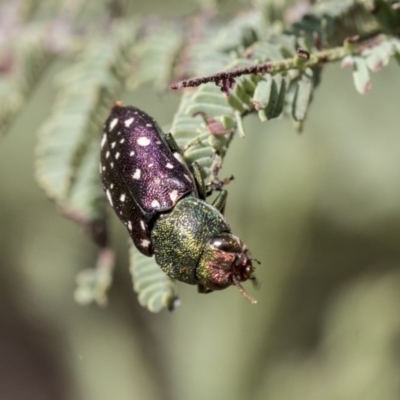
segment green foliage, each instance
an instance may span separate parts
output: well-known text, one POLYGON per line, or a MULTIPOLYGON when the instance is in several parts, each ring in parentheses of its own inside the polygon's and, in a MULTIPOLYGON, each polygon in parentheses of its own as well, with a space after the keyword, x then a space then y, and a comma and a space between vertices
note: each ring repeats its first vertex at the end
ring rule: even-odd
POLYGON ((77 302, 82 305, 86 305, 95 302, 100 306, 104 306, 108 303, 107 294, 112 282, 112 275, 115 261, 113 251, 108 248, 100 248, 97 261, 95 268, 87 268, 78 273, 76 280, 77 282, 77 289, 75 290, 74 297, 77 302))
POLYGON ((3 74, 0 73, 0 135, 4 135, 24 105, 27 99, 44 73, 48 64, 50 63, 52 56, 46 45, 47 41, 47 27, 39 25, 31 24, 27 29, 22 31, 7 45, 13 49, 3 48, 0 52, 0 61, 3 74))
MULTIPOLYGON (((127 74, 128 54, 135 36, 132 22, 122 21, 115 28, 111 36, 97 38, 89 42, 79 55, 77 61, 74 65, 60 73, 57 80, 58 92, 53 111, 41 130, 37 152, 37 179, 49 197, 61 203, 67 201, 72 185, 84 186, 78 181, 86 175, 77 172, 86 157, 91 157, 93 170, 98 164, 98 157, 93 157, 88 150, 93 142, 97 143, 99 130, 108 113, 110 106, 120 95, 124 79, 127 74)), ((89 216, 98 212, 85 209, 89 216)))
MULTIPOLYGON (((350 0, 318 2, 303 9, 296 6, 286 8, 286 2, 255 0, 252 7, 226 22, 218 14, 217 1, 206 2, 202 12, 177 21, 151 18, 132 19, 128 2, 79 2, 58 4, 50 0, 46 2, 27 1, 20 12, 28 26, 12 39, 11 68, 7 69, 7 53, 0 52, 0 67, 6 71, 0 77, 0 130, 5 132, 45 72, 50 61, 62 57, 64 66, 56 81, 57 93, 54 105, 40 132, 37 148, 36 176, 39 184, 65 215, 70 217, 85 227, 101 249, 97 269, 84 272, 79 278, 79 286, 76 297, 85 303, 94 300, 103 305, 114 264, 113 257, 102 255, 108 247, 105 197, 102 192, 98 172, 98 146, 103 123, 111 106, 124 92, 144 83, 150 83, 158 90, 165 90, 171 83, 194 76, 194 80, 175 85, 183 89, 180 107, 171 119, 171 130, 188 164, 195 161, 200 165, 204 178, 211 180, 221 164, 236 131, 244 137, 243 118, 256 112, 262 123, 281 116, 292 118, 297 129, 302 129, 315 90, 320 82, 321 71, 326 63, 341 61, 343 66, 352 66, 355 89, 364 95, 371 87, 369 71, 377 72, 393 58, 400 59, 399 21, 400 12, 393 2, 380 0, 372 2, 350 0), (56 22, 58 15, 68 16, 68 34, 61 35, 62 28, 56 22), (48 37, 49 22, 54 24, 57 39, 48 37)), ((175 284, 160 272, 153 260, 144 258, 131 249, 131 269, 140 303, 155 312, 170 306, 176 295, 175 284)))
POLYGON ((186 93, 182 98, 180 106, 177 113, 174 118, 170 131, 174 137, 179 147, 183 149, 183 155, 186 162, 190 164, 196 161, 202 170, 203 177, 209 177, 213 160, 218 152, 222 158, 227 149, 228 141, 224 136, 220 137, 211 136, 207 126, 207 121, 204 121, 199 112, 203 112, 217 121, 226 129, 229 123, 227 120, 227 113, 231 113, 231 109, 227 104, 226 100, 219 90, 213 85, 204 85, 195 93, 186 93))
MULTIPOLYGON (((106 218, 105 198, 102 190, 98 168, 99 162, 99 132, 111 105, 121 94, 124 81, 128 72, 127 68, 131 48, 136 34, 131 21, 120 20, 114 26, 112 35, 92 39, 80 53, 75 64, 60 73, 57 79, 58 92, 53 111, 41 130, 37 150, 37 163, 36 172, 37 180, 48 196, 56 202, 64 214, 84 226, 101 248, 107 247, 106 233, 103 232, 106 218)), ((83 303, 94 300, 101 304, 105 303, 105 292, 111 282, 111 272, 113 268, 113 257, 105 258, 109 263, 103 263, 104 258, 99 254, 99 261, 96 270, 86 270, 79 276, 76 298, 83 303)))
POLYGON ((312 39, 316 31, 325 45, 330 47, 341 45, 346 38, 358 35, 367 37, 372 34, 379 32, 379 24, 371 10, 373 6, 366 1, 345 0, 343 1, 330 1, 318 2, 312 7, 308 11, 300 21, 293 24, 290 29, 296 36, 301 35, 305 35, 312 39))
POLYGON ((153 258, 146 257, 137 250, 134 245, 130 245, 130 269, 133 280, 133 285, 134 289, 138 294, 139 303, 150 311, 156 313, 165 308, 172 310, 176 308, 179 304, 179 300, 177 300, 177 288, 174 280, 170 278, 158 267, 153 258))
POLYGON ((135 46, 135 52, 134 56, 137 61, 138 67, 135 72, 129 79, 128 84, 131 89, 142 83, 148 82, 152 82, 157 89, 165 89, 171 79, 174 65, 178 54, 183 44, 182 32, 172 26, 161 29, 146 37, 135 46))

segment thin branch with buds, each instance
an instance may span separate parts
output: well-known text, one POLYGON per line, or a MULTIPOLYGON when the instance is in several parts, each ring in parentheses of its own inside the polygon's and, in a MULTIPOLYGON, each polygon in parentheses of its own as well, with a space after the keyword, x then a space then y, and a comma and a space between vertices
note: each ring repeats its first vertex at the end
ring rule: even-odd
POLYGON ((205 83, 214 82, 224 93, 228 93, 235 83, 235 78, 245 75, 253 74, 258 75, 282 73, 292 69, 299 69, 314 68, 327 63, 340 61, 347 56, 360 54, 367 48, 373 47, 381 42, 385 39, 385 35, 380 35, 372 39, 357 45, 358 37, 354 37, 346 39, 343 46, 311 53, 302 49, 298 49, 295 57, 276 61, 270 61, 250 66, 242 67, 220 72, 207 76, 183 80, 170 85, 170 89, 175 90, 190 87, 197 87, 205 83))

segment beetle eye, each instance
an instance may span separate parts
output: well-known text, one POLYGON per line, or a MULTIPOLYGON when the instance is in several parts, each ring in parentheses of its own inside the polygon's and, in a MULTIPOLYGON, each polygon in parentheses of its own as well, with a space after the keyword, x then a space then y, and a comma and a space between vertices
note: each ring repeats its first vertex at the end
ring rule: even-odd
POLYGON ((232 253, 237 253, 242 251, 242 245, 239 239, 231 234, 229 233, 223 233, 215 237, 210 240, 210 245, 215 248, 222 251, 232 253))

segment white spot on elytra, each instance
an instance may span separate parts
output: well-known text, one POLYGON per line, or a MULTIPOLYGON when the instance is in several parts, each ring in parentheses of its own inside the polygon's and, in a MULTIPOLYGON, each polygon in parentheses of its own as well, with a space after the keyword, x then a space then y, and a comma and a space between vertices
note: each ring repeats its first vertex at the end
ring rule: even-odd
POLYGON ((177 190, 173 190, 169 195, 172 201, 175 202, 178 197, 178 192, 177 190))
POLYGON ((114 188, 114 184, 113 183, 110 185, 110 189, 113 189, 114 188))
POLYGON ((134 151, 131 151, 130 154, 131 157, 135 154, 134 151))
POLYGON ((121 135, 121 131, 120 131, 116 133, 118 134, 116 135, 121 135))
POLYGON ((105 171, 106 167, 104 165, 102 168, 102 171, 105 171))
POLYGON ((108 150, 106 154, 106 159, 110 156, 110 152, 108 150))
POLYGON ((103 134, 102 140, 101 143, 101 148, 103 148, 103 147, 106 142, 106 134, 103 134))
POLYGON ((146 137, 142 136, 137 139, 138 146, 139 145, 144 147, 149 145, 150 143, 150 139, 146 137))
POLYGON ((132 176, 133 179, 139 180, 141 176, 141 171, 140 169, 136 169, 134 174, 132 176))
POLYGON ((184 161, 181 155, 177 152, 173 153, 174 157, 181 163, 184 164, 184 161))
POLYGON ((131 220, 130 222, 129 220, 127 225, 129 230, 132 230, 132 225, 131 220))
POLYGON ((112 207, 113 207, 113 204, 110 192, 107 188, 106 193, 107 197, 109 202, 112 207))
POLYGON ((125 120, 124 124, 125 124, 126 127, 130 127, 131 123, 132 124, 134 120, 133 116, 132 118, 125 120))
POLYGON ((150 241, 146 239, 142 239, 141 244, 142 246, 147 248, 148 246, 149 248, 150 242, 150 241))
POLYGON ((152 127, 152 124, 148 123, 145 125, 148 127, 152 127))
POLYGON ((160 207, 160 203, 156 200, 153 200, 151 204, 152 207, 154 208, 158 208, 160 207))
POLYGON ((120 155, 120 154, 118 151, 115 156, 116 159, 118 159, 120 155))
POLYGON ((111 165, 111 169, 112 168, 114 167, 114 163, 112 161, 110 165, 111 165))
POLYGON ((120 201, 123 202, 125 201, 126 197, 125 193, 124 195, 123 193, 120 197, 120 201))
POLYGON ((110 123, 109 127, 109 131, 110 131, 117 125, 118 121, 117 117, 116 119, 115 117, 110 123))
POLYGON ((121 145, 122 144, 126 141, 125 140, 123 137, 120 141, 121 145))
POLYGON ((114 143, 111 143, 111 148, 114 148, 116 144, 116 142, 112 142, 114 143))
POLYGON ((159 185, 161 182, 160 178, 156 177, 154 180, 154 183, 157 185, 159 185))
POLYGON ((158 145, 162 144, 160 143, 162 142, 157 140, 156 143, 158 145))
POLYGON ((173 169, 173 165, 171 163, 167 163, 166 166, 166 168, 171 169, 173 169))
POLYGON ((145 224, 143 220, 141 220, 140 223, 142 229, 145 230, 145 224))
POLYGON ((153 165, 155 164, 152 163, 148 164, 148 168, 149 166, 150 168, 154 166, 153 165))

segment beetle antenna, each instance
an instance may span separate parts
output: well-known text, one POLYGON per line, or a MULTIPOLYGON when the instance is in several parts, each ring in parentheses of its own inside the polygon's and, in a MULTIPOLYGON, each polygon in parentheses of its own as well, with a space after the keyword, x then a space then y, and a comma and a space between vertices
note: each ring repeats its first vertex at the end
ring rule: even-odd
POLYGON ((246 298, 251 304, 255 304, 258 302, 254 298, 249 295, 241 284, 239 280, 234 276, 232 278, 234 283, 244 298, 246 298))
POLYGON ((258 259, 252 258, 250 258, 250 261, 255 261, 259 266, 261 263, 258 259))

